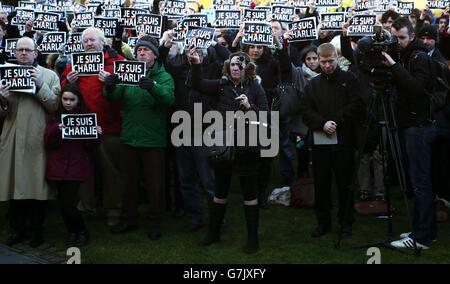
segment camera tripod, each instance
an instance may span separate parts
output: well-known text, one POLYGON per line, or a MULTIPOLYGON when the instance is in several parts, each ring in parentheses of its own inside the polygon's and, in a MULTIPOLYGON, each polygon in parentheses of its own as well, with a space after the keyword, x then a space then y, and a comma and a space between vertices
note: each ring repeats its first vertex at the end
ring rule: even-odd
MULTIPOLYGON (((379 135, 379 150, 382 158, 383 178, 385 189, 385 194, 387 209, 388 238, 392 237, 392 215, 391 206, 390 179, 387 174, 387 157, 389 153, 398 177, 399 183, 399 187, 403 197, 405 205, 407 218, 409 222, 411 229, 413 228, 412 219, 410 213, 406 191, 406 179, 403 161, 401 146, 398 134, 397 125, 391 99, 389 87, 386 79, 373 82, 372 95, 371 101, 369 105, 368 114, 364 126, 364 132, 358 150, 352 186, 353 190, 348 193, 352 195, 355 191, 359 166, 364 153, 365 146, 366 148, 369 131, 374 119, 376 118, 377 126, 382 128, 379 135)), ((397 249, 390 244, 389 240, 356 246, 352 248, 357 249, 380 246, 392 249, 397 249)), ((342 236, 342 225, 334 248, 339 249, 341 244, 342 236)), ((417 256, 421 255, 419 250, 413 238, 414 246, 414 254, 417 256)), ((349 195, 346 202, 349 203, 351 199, 349 195)), ((344 214, 349 214, 347 209, 344 214)))

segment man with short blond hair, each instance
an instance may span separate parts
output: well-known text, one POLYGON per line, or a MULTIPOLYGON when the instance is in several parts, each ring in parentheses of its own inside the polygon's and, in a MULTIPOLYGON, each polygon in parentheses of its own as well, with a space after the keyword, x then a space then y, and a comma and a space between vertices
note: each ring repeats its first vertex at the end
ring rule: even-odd
POLYGON ((331 192, 332 172, 334 172, 338 191, 339 209, 338 214, 343 236, 350 235, 353 221, 353 208, 354 204, 352 188, 352 180, 354 168, 354 161, 353 126, 364 119, 365 107, 360 95, 360 88, 353 74, 341 70, 338 66, 338 57, 335 47, 329 43, 324 43, 318 47, 319 62, 322 73, 311 80, 305 89, 305 93, 300 104, 304 122, 309 128, 309 137, 312 142, 312 156, 315 190, 315 206, 318 225, 313 231, 311 236, 317 238, 331 231, 331 192))

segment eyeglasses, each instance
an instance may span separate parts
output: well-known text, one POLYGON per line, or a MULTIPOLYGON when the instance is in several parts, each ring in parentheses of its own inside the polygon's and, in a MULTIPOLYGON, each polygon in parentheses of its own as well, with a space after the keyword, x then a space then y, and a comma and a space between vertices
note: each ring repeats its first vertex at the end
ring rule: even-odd
POLYGON ((20 49, 16 49, 16 52, 20 53, 24 52, 26 53, 30 53, 35 51, 35 49, 19 48, 20 49))

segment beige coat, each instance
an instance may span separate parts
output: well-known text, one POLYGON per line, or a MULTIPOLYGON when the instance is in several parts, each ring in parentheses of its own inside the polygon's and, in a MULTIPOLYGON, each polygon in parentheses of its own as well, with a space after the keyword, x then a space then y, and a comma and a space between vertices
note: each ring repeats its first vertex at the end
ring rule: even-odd
POLYGON ((12 92, 8 98, 9 104, 9 112, 5 113, 0 109, 0 116, 5 116, 3 128, 0 138, 0 201, 6 201, 12 199, 28 199, 47 200, 49 197, 49 190, 45 178, 46 161, 45 157, 44 136, 47 114, 56 111, 59 104, 60 82, 56 73, 48 69, 38 66, 38 70, 42 73, 42 77, 44 82, 40 90, 35 94, 12 92))

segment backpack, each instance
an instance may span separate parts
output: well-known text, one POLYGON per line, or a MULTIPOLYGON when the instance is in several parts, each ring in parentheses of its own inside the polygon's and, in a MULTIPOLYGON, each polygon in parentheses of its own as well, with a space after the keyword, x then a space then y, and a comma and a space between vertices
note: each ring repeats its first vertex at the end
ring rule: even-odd
POLYGON ((292 183, 290 188, 291 192, 291 201, 290 205, 293 207, 302 208, 314 208, 315 204, 315 197, 314 182, 312 178, 301 178, 292 183))
MULTIPOLYGON (((446 107, 449 102, 449 94, 450 90, 449 79, 449 71, 447 66, 431 57, 430 58, 431 65, 430 72, 431 76, 431 80, 425 91, 429 98, 430 104, 430 114, 431 118, 435 119, 435 114, 442 110, 446 107)), ((409 66, 411 66, 411 61, 419 56, 420 51, 414 54, 410 59, 410 63, 409 66)))
POLYGON ((306 84, 301 67, 297 67, 291 64, 291 74, 292 76, 290 82, 283 82, 281 79, 281 74, 279 74, 278 83, 275 96, 273 98, 271 110, 280 112, 280 117, 287 117, 297 113, 299 109, 299 106, 301 95, 306 84))

